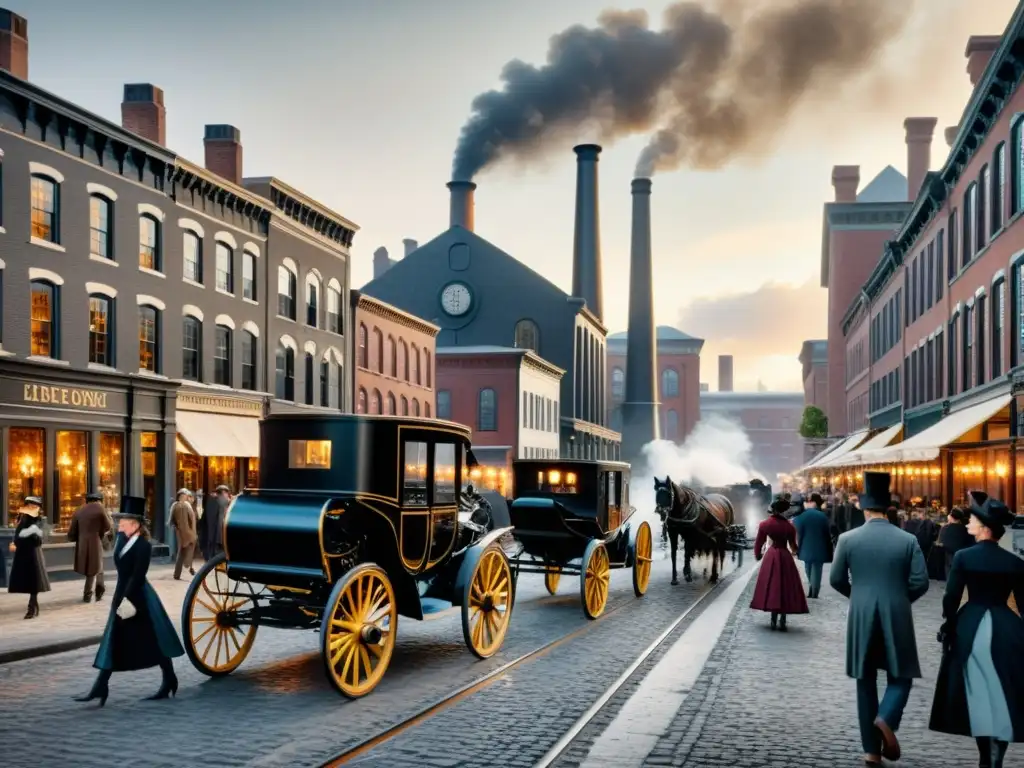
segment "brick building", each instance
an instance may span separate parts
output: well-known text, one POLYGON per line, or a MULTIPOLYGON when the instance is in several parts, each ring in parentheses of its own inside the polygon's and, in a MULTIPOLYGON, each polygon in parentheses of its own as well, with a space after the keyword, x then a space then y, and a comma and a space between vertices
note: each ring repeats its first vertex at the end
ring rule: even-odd
MULTIPOLYGON (((258 471, 258 420, 265 412, 301 408, 345 409, 352 402, 344 355, 349 275, 349 252, 356 226, 277 180, 244 179, 240 131, 230 126, 206 126, 206 168, 183 159, 167 148, 165 94, 150 83, 125 86, 120 126, 27 82, 27 36, 0 35, 0 123, 0 430, 0 455, 6 479, 0 489, 0 523, 7 523, 25 495, 42 494, 47 518, 62 532, 86 491, 101 490, 108 508, 117 508, 122 492, 146 497, 155 536, 163 536, 167 502, 181 485, 208 492, 222 482, 236 489, 254 482, 258 471), (288 264, 290 280, 279 280, 281 266, 288 264)), ((0 10, 6 29, 28 30, 21 17, 0 10)))
MULTIPOLYGON (((695 426, 700 414, 700 354, 704 341, 662 324, 656 328, 660 438, 682 443, 695 426)), ((618 430, 621 424, 620 408, 625 395, 626 350, 628 341, 628 332, 620 332, 608 336, 608 365, 609 375, 607 386, 611 395, 609 421, 612 428, 618 430)))
MULTIPOLYGON (((777 475, 792 471, 803 462, 803 443, 798 431, 803 409, 803 393, 755 392, 702 392, 700 396, 700 411, 702 419, 713 415, 728 419, 741 425, 751 442, 751 457, 753 468, 765 475, 769 483, 774 483, 777 475)), ((747 478, 739 478, 735 482, 744 482, 747 478)))
POLYGON ((508 347, 442 347, 437 349, 437 416, 465 424, 473 429, 473 451, 483 466, 478 483, 502 492, 510 489, 511 459, 554 458, 559 456, 560 387, 564 371, 544 360, 530 350, 508 347))
POLYGON ((810 340, 803 343, 799 357, 802 368, 802 379, 804 386, 804 405, 818 407, 827 414, 828 384, 828 357, 826 340, 810 340))
POLYGON ((436 411, 435 394, 435 343, 438 327, 372 297, 352 290, 354 357, 354 378, 353 387, 356 413, 433 417, 436 411))

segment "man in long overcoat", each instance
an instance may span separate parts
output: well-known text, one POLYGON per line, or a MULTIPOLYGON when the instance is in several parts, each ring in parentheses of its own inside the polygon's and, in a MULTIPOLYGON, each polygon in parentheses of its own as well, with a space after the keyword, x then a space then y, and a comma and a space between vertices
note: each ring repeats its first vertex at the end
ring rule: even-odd
POLYGON ((222 537, 222 526, 225 514, 231 500, 231 492, 229 486, 221 485, 215 489, 215 495, 207 499, 207 506, 203 518, 203 530, 205 534, 202 541, 204 559, 209 560, 223 550, 222 537))
POLYGON ((860 496, 860 507, 866 516, 865 524, 840 536, 830 575, 831 586, 850 599, 847 630, 846 674, 857 681, 858 716, 866 765, 881 765, 881 757, 898 761, 901 751, 896 734, 911 691, 913 679, 921 677, 911 604, 927 592, 929 581, 924 557, 916 538, 888 522, 886 511, 890 504, 890 474, 881 472, 864 472, 865 493, 860 496), (887 687, 880 703, 878 698, 877 673, 880 669, 887 672, 887 687))
POLYGON ((831 525, 827 517, 820 509, 823 500, 820 494, 812 493, 804 511, 792 520, 797 532, 798 557, 804 564, 809 585, 808 598, 819 598, 824 563, 832 561, 832 547, 831 525))
POLYGON ((102 504, 103 495, 92 491, 85 496, 86 503, 74 513, 67 535, 69 541, 75 543, 74 569, 76 573, 85 576, 83 602, 90 602, 95 584, 95 597, 97 602, 101 601, 105 591, 104 578, 104 565, 103 538, 113 532, 112 518, 102 504))
POLYGON ((197 541, 197 520, 196 513, 192 506, 192 494, 187 488, 181 488, 178 493, 176 502, 172 506, 170 511, 172 524, 176 531, 178 550, 174 571, 174 579, 180 580, 182 568, 187 568, 190 574, 194 576, 193 560, 195 548, 197 541))

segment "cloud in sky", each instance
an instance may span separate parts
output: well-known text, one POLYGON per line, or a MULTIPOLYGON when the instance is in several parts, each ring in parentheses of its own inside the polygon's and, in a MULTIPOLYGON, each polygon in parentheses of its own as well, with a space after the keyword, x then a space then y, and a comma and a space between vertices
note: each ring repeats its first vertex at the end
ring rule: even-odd
POLYGON ((736 389, 756 390, 759 380, 772 390, 800 391, 802 387, 800 366, 797 360, 803 340, 825 338, 827 334, 827 292, 812 278, 798 285, 770 282, 744 292, 696 299, 680 309, 678 327, 685 332, 706 339, 702 354, 701 380, 717 390, 717 356, 728 353, 734 356, 734 384, 736 389))

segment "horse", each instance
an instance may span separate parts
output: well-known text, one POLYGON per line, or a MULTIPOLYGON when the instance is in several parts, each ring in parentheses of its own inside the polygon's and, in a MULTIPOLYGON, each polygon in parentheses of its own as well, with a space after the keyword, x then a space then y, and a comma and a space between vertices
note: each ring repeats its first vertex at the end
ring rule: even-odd
POLYGON ((684 545, 684 561, 683 576, 687 582, 692 582, 691 561, 693 556, 710 555, 712 559, 712 571, 708 582, 713 584, 718 582, 721 566, 724 570, 725 553, 730 532, 734 525, 734 509, 729 499, 720 494, 701 495, 691 488, 680 486, 672 482, 669 476, 663 481, 654 478, 657 511, 664 523, 664 529, 670 541, 672 568, 672 585, 678 585, 677 566, 678 541, 682 536, 684 545))

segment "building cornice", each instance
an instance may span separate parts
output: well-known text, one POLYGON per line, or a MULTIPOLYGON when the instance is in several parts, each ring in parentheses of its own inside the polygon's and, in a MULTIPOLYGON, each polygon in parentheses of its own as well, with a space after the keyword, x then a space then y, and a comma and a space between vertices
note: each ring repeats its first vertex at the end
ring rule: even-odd
POLYGON ((546 360, 530 350, 524 350, 523 363, 524 366, 530 368, 559 380, 565 375, 566 371, 546 360))
POLYGON ((357 291, 352 291, 352 303, 355 308, 385 319, 407 328, 427 335, 431 338, 435 338, 440 330, 440 327, 399 309, 381 300, 357 291))
POLYGON ((194 190, 205 198, 213 200, 258 222, 266 232, 272 212, 267 200, 201 167, 182 158, 176 158, 172 181, 183 188, 194 190))
POLYGON ((359 226, 275 177, 255 177, 242 180, 245 186, 266 184, 270 191, 270 201, 273 207, 284 216, 289 218, 305 229, 311 230, 320 237, 346 249, 350 248, 359 226))

